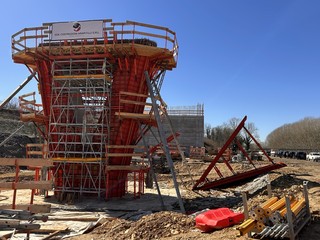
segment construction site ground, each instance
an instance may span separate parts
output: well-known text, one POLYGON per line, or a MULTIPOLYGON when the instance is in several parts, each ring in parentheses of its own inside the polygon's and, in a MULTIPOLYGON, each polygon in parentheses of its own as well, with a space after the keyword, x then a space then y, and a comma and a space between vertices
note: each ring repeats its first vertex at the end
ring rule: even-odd
MULTIPOLYGON (((52 204, 48 222, 34 221, 41 224, 41 228, 48 228, 61 231, 55 238, 59 238, 64 235, 69 235, 69 239, 163 239, 247 239, 247 236, 239 236, 235 226, 207 233, 201 233, 195 226, 194 218, 191 214, 206 209, 212 209, 222 207, 228 207, 237 212, 243 210, 241 191, 249 191, 248 204, 250 209, 262 203, 268 198, 265 184, 266 180, 271 181, 273 195, 282 196, 287 193, 292 193, 301 198, 303 181, 308 181, 310 208, 312 215, 311 222, 299 233, 299 240, 320 239, 320 163, 302 160, 274 158, 276 162, 281 161, 287 164, 287 167, 272 171, 266 176, 257 179, 237 186, 216 190, 191 192, 193 181, 198 179, 210 163, 199 160, 188 160, 188 164, 175 163, 180 189, 188 215, 179 213, 179 207, 172 179, 171 174, 157 174, 159 184, 166 209, 162 209, 156 189, 145 189, 145 193, 139 198, 133 200, 132 186, 127 187, 130 192, 123 198, 106 201, 87 197, 62 202, 58 202, 50 191, 47 198, 40 196, 35 197, 35 204, 48 203, 52 204), (81 235, 70 237, 71 234, 83 233, 81 235)), ((28 203, 30 199, 30 191, 17 190, 17 203, 28 203)), ((13 169, 2 169, 0 176, 0 181, 12 181, 14 174, 13 169)), ((12 202, 12 190, 10 191, 1 191, 0 205, 12 202)), ((20 172, 20 176, 25 180, 33 178, 32 172, 25 170, 20 172)), ((243 163, 232 163, 235 170, 245 168, 243 163)), ((41 239, 47 235, 33 235, 32 239, 41 239)), ((216 178, 214 171, 209 177, 216 178)), ((24 239, 25 235, 20 234, 20 239, 24 239)), ((18 233, 15 238, 19 238, 18 233)))

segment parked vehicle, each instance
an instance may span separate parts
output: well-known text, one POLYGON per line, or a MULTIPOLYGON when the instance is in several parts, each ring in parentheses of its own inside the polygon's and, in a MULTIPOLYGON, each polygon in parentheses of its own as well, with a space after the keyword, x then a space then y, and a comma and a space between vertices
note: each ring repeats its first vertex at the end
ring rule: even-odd
POLYGON ((295 158, 296 152, 292 151, 290 151, 287 156, 289 158, 295 158))
POLYGON ((299 152, 296 152, 295 158, 297 159, 306 160, 306 152, 301 151, 297 151, 299 152))
POLYGON ((309 152, 311 153, 307 154, 306 159, 310 161, 314 161, 316 158, 320 158, 320 152, 309 152))

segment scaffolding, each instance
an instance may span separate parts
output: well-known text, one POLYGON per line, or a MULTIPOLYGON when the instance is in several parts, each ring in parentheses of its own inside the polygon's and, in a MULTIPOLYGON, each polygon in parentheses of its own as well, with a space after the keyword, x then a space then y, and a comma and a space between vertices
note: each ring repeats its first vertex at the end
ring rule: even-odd
MULTIPOLYGON (((41 27, 25 28, 12 36, 12 50, 14 62, 25 64, 30 71, 36 71, 43 107, 42 113, 44 126, 43 135, 48 145, 48 158, 52 159, 54 164, 53 173, 55 189, 55 193, 63 198, 64 193, 70 193, 75 195, 94 194, 100 197, 120 197, 124 195, 127 187, 129 173, 138 173, 138 195, 143 192, 143 173, 149 169, 146 165, 132 165, 132 158, 137 156, 141 158, 147 150, 134 147, 151 126, 157 126, 151 106, 147 101, 149 93, 144 73, 148 72, 153 84, 160 90, 166 70, 171 70, 176 67, 178 55, 178 46, 175 33, 168 28, 130 21, 115 23, 110 19, 103 20, 75 22, 45 23, 41 27), (96 26, 96 31, 89 37, 85 31, 81 36, 74 27, 81 25, 84 30, 88 26, 96 26), (71 32, 65 32, 57 33, 57 29, 63 29, 70 26, 71 32)), ((26 121, 33 121, 37 119, 24 115, 26 121)))

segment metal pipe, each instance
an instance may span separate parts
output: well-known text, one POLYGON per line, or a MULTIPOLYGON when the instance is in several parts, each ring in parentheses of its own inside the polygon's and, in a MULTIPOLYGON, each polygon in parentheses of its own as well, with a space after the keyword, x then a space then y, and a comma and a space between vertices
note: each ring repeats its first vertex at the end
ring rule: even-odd
POLYGON ((266 237, 269 236, 269 235, 272 231, 271 227, 267 227, 264 229, 269 229, 259 238, 262 239, 266 237))
POLYGON ((178 183, 177 180, 173 162, 170 153, 168 144, 166 140, 164 130, 162 125, 160 116, 156 102, 153 87, 150 80, 149 74, 146 70, 145 72, 145 76, 149 92, 151 99, 155 117, 158 124, 158 129, 161 141, 163 145, 162 146, 166 155, 167 162, 170 169, 173 181, 177 196, 179 205, 181 210, 183 214, 184 213, 186 212, 184 206, 181 196, 178 183))
POLYGON ((13 97, 30 81, 34 76, 35 78, 36 72, 34 72, 26 78, 6 99, 0 104, 0 110, 7 104, 8 104, 13 97))
POLYGON ((287 232, 289 228, 289 227, 286 223, 284 226, 274 237, 277 238, 281 237, 284 233, 288 233, 287 232))
POLYGON ((23 123, 22 125, 7 137, 4 141, 0 143, 0 148, 2 146, 9 140, 21 129, 25 126, 23 123))
POLYGON ((279 224, 277 228, 276 227, 270 235, 271 238, 272 236, 272 238, 281 231, 281 229, 285 228, 284 227, 284 224, 279 224))

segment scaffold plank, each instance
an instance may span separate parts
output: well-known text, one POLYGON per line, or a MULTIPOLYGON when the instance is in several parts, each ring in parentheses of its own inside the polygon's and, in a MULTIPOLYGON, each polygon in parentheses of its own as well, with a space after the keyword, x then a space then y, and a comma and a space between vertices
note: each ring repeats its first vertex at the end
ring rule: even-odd
POLYGON ((53 186, 53 185, 52 181, 29 181, 27 182, 1 182, 0 185, 0 189, 4 190, 19 189, 38 189, 51 190, 53 186))
POLYGON ((140 157, 146 153, 106 153, 106 156, 109 157, 140 157))
POLYGON ((102 74, 89 74, 85 75, 68 75, 54 76, 55 79, 105 79, 109 81, 111 81, 111 78, 109 76, 102 74))
POLYGON ((106 168, 107 171, 121 170, 132 171, 136 171, 147 170, 148 168, 148 166, 131 165, 107 165, 106 168))
POLYGON ((0 166, 16 166, 16 165, 20 166, 39 167, 48 167, 53 166, 53 164, 52 159, 31 158, 30 158, 0 158, 0 166))
POLYGON ((123 118, 127 118, 140 119, 154 119, 154 116, 153 115, 145 114, 134 113, 124 112, 115 112, 115 115, 123 118))
POLYGON ((76 162, 78 163, 85 162, 98 163, 105 160, 106 159, 100 158, 53 158, 52 161, 55 162, 72 162, 76 163, 76 162))
POLYGON ((131 145, 109 145, 105 147, 110 148, 132 148, 141 149, 145 149, 145 146, 131 145))
POLYGON ((132 100, 120 99, 120 103, 123 103, 132 104, 146 106, 152 106, 152 104, 147 102, 134 101, 132 100))
MULTIPOLYGON (((51 209, 51 204, 16 204, 15 207, 16 210, 26 210, 32 213, 50 213, 51 209)), ((12 209, 12 204, 2 204, 4 205, 0 205, 0 209, 4 210, 5 209, 12 209)))

